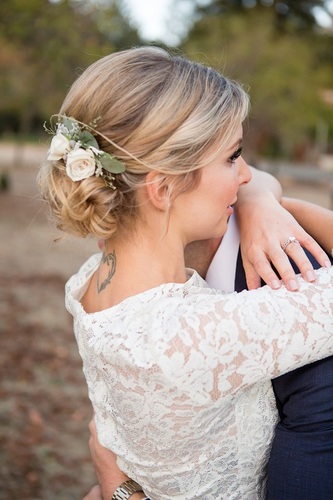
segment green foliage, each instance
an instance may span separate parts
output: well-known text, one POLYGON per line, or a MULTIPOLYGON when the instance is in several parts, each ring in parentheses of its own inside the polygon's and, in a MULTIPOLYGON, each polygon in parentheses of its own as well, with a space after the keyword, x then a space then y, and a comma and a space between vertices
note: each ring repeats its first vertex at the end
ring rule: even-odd
MULTIPOLYGON (((195 22, 181 48, 190 57, 214 66, 234 78, 243 82, 251 94, 252 106, 247 141, 256 151, 291 155, 296 148, 314 141, 319 122, 323 120, 333 134, 333 104, 325 97, 333 88, 333 35, 318 32, 313 15, 313 6, 325 6, 324 0, 303 1, 287 0, 280 2, 273 0, 196 0, 197 7, 193 16, 195 22)), ((121 0, 2 0, 0 4, 0 133, 17 131, 26 135, 41 128, 41 124, 58 110, 69 87, 77 75, 93 62, 107 53, 141 43, 139 36, 126 19, 126 10, 121 0)), ((180 5, 188 3, 193 6, 194 0, 176 0, 174 12, 183 12, 180 5)), ((189 18, 184 20, 183 15, 182 22, 190 26, 189 18)))
POLYGON ((30 132, 36 122, 41 123, 52 114, 58 110, 69 87, 79 73, 97 59, 113 51, 140 42, 136 31, 132 29, 122 15, 116 1, 106 2, 89 2, 82 0, 60 0, 56 1, 38 0, 0 0, 0 90, 2 98, 0 102, 0 130, 5 131, 15 127, 22 133, 30 132))
POLYGON ((214 66, 229 76, 244 83, 251 96, 252 108, 249 120, 249 130, 246 136, 247 149, 254 149, 252 158, 255 158, 255 152, 293 156, 296 150, 307 150, 315 139, 315 131, 319 121, 324 120, 333 129, 333 105, 323 101, 323 89, 333 89, 333 36, 309 29, 306 37, 295 28, 278 33, 276 29, 274 9, 254 8, 245 10, 240 8, 226 13, 202 16, 194 25, 183 45, 183 50, 194 59, 202 58, 203 62, 214 66))
POLYGON ((307 29, 314 26, 316 23, 314 12, 314 8, 320 8, 326 10, 326 0, 307 0, 303 1, 295 0, 284 0, 283 2, 279 0, 210 0, 201 6, 201 2, 198 2, 198 11, 205 15, 215 15, 233 13, 235 12, 245 14, 252 10, 270 10, 273 14, 276 27, 280 30, 286 29, 287 25, 291 25, 295 29, 307 29))

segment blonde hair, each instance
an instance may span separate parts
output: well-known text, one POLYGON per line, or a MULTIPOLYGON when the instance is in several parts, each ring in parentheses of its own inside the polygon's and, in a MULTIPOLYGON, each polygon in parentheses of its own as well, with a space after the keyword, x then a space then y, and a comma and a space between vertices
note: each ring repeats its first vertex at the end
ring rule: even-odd
POLYGON ((121 226, 131 224, 138 214, 136 199, 137 189, 144 184, 145 177, 149 171, 154 170, 166 176, 173 176, 174 186, 173 196, 193 187, 198 177, 198 171, 209 160, 213 150, 217 154, 228 146, 228 142, 248 113, 249 101, 247 94, 240 85, 226 78, 213 69, 191 61, 156 47, 140 47, 114 53, 99 60, 86 69, 72 86, 59 112, 87 124, 98 118, 97 131, 111 139, 111 143, 97 133, 95 136, 101 149, 115 156, 126 165, 126 172, 116 175, 116 190, 111 190, 100 177, 93 176, 75 183, 67 176, 63 160, 44 163, 39 176, 40 189, 56 217, 59 228, 69 233, 84 237, 90 234, 107 239, 121 226))

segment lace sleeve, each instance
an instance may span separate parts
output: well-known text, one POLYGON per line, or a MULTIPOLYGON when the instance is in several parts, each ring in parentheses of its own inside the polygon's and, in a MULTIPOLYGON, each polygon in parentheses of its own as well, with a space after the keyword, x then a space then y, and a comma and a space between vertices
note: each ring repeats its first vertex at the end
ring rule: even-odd
POLYGON ((211 293, 209 300, 204 300, 202 294, 185 298, 182 304, 169 304, 165 323, 162 328, 165 332, 164 340, 168 339, 169 344, 167 350, 155 348, 158 359, 158 365, 162 367, 166 375, 183 388, 193 389, 193 379, 196 379, 196 397, 210 397, 215 400, 233 393, 258 382, 276 377, 286 372, 333 353, 333 271, 323 270, 318 273, 318 283, 313 285, 302 282, 301 293, 289 292, 284 288, 273 292, 268 286, 254 291, 226 295, 221 300, 221 294, 211 293))
POLYGON ((167 284, 130 298, 117 306, 94 314, 85 314, 78 300, 84 284, 89 277, 85 268, 80 276, 69 282, 67 289, 67 304, 74 317, 74 329, 83 363, 90 398, 94 407, 98 437, 102 445, 116 452, 119 467, 142 486, 146 494, 153 500, 215 500, 219 498, 265 498, 265 470, 276 419, 276 408, 270 379, 312 361, 333 354, 333 268, 317 272, 318 279, 315 285, 302 282, 300 292, 289 292, 284 288, 274 291, 267 287, 248 292, 225 294, 211 289, 195 278, 184 284, 167 284))

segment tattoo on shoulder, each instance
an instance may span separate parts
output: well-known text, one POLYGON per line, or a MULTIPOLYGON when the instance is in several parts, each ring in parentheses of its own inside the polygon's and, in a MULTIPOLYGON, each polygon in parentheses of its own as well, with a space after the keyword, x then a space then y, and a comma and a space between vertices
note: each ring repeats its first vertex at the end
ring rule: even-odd
POLYGON ((111 280, 114 275, 116 271, 116 256, 115 251, 114 249, 111 253, 105 254, 105 252, 103 252, 102 261, 102 263, 107 265, 109 267, 108 274, 105 280, 101 283, 100 284, 99 278, 99 274, 97 277, 97 292, 99 293, 103 291, 111 281, 111 280))

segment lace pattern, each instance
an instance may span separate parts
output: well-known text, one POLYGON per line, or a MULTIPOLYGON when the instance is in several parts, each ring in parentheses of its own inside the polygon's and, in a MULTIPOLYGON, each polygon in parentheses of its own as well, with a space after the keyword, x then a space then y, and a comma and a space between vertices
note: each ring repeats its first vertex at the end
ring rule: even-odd
POLYGON ((97 255, 92 257, 66 285, 66 304, 74 319, 74 329, 95 414, 100 443, 117 453, 120 467, 143 486, 145 492, 152 500, 169 499, 186 500, 235 499, 246 500, 265 498, 265 470, 277 416, 270 379, 317 359, 333 354, 333 270, 319 270, 317 284, 301 283, 302 293, 288 292, 284 287, 275 292, 266 287, 250 292, 224 293, 213 290, 194 272, 185 284, 166 284, 127 299, 115 307, 92 314, 86 314, 79 301, 101 257, 97 255))

